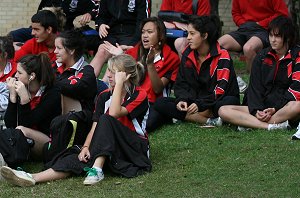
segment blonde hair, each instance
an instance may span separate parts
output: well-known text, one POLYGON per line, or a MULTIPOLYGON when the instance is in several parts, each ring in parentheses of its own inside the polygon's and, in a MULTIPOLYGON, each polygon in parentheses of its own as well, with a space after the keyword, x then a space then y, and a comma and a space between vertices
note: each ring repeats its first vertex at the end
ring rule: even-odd
POLYGON ((135 85, 139 85, 140 79, 142 79, 144 75, 145 69, 144 71, 144 67, 140 62, 136 62, 136 60, 131 56, 126 54, 122 54, 113 57, 108 60, 108 69, 112 71, 116 70, 125 72, 128 76, 129 73, 131 75, 129 79, 130 84, 135 85))

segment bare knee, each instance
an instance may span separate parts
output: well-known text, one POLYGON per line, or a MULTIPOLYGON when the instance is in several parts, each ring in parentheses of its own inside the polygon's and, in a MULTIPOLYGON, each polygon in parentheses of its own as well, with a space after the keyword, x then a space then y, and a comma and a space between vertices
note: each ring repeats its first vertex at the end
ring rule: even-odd
POLYGON ((243 51, 246 57, 249 56, 249 57, 254 56, 255 56, 257 52, 263 48, 263 45, 260 39, 256 37, 253 37, 249 40, 248 40, 243 47, 243 51))
POLYGON ((300 114, 300 101, 292 101, 288 102, 286 106, 290 112, 294 112, 296 114, 300 114))
POLYGON ((29 131, 27 127, 22 126, 18 126, 15 128, 21 130, 25 137, 28 137, 29 135, 29 131))
POLYGON ((247 57, 251 57, 256 55, 256 50, 255 46, 251 45, 253 44, 248 44, 246 43, 243 47, 243 51, 245 56, 247 57))
POLYGON ((186 46, 187 44, 187 39, 185 38, 179 38, 175 40, 174 45, 179 55, 180 54, 181 54, 186 46))
POLYGON ((227 120, 231 113, 229 113, 233 111, 231 110, 234 110, 234 106, 232 105, 223 105, 225 106, 221 106, 218 111, 219 118, 220 116, 223 120, 227 120))
POLYGON ((226 116, 226 112, 228 108, 228 106, 221 106, 218 111, 219 118, 220 116, 222 119, 226 116))
POLYGON ((220 37, 218 41, 220 45, 224 48, 228 50, 235 51, 240 51, 242 49, 240 45, 233 37, 228 34, 226 34, 221 37, 220 37))

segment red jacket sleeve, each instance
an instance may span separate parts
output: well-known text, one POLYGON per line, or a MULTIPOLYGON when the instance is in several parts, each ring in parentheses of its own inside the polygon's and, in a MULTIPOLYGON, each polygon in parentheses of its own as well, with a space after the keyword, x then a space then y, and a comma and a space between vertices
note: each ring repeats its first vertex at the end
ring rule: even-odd
POLYGON ((232 3, 232 14, 233 20, 237 26, 239 26, 244 23, 246 22, 246 21, 242 15, 241 12, 240 3, 239 5, 239 0, 233 0, 232 3))
POLYGON ((166 10, 170 10, 168 11, 174 10, 172 0, 162 0, 161 6, 160 10, 165 11, 166 10))
POLYGON ((209 0, 199 0, 198 2, 198 6, 197 15, 199 16, 206 15, 210 15, 211 8, 209 0))
POLYGON ((288 9, 284 1, 282 0, 273 0, 272 3, 273 8, 274 12, 275 13, 269 16, 271 17, 268 17, 260 21, 258 21, 259 25, 265 28, 267 28, 269 24, 272 20, 278 16, 282 15, 284 16, 288 16, 288 9))

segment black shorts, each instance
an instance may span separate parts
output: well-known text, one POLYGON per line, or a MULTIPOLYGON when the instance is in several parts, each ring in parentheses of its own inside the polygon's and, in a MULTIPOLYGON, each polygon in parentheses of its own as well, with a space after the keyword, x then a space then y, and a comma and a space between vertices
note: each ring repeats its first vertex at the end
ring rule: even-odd
POLYGON ((259 38, 262 42, 263 44, 263 48, 267 47, 269 46, 268 31, 262 27, 260 26, 255 22, 246 22, 239 27, 238 30, 228 33, 231 36, 241 45, 239 46, 244 46, 244 45, 251 37, 255 36, 259 38))

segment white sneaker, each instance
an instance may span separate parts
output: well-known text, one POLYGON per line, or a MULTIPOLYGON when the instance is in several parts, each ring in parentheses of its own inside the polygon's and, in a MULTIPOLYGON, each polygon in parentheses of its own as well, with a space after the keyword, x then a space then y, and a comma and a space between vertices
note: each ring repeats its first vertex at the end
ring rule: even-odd
POLYGON ((240 94, 241 93, 244 93, 247 88, 247 83, 239 76, 237 76, 237 80, 240 94))
POLYGON ((87 168, 87 167, 83 169, 86 171, 87 171, 87 175, 83 183, 85 185, 93 185, 99 182, 104 179, 104 175, 102 170, 100 170, 100 171, 95 168, 87 168))
POLYGON ((34 186, 36 182, 33 178, 31 174, 25 172, 25 171, 20 170, 16 170, 9 168, 11 167, 3 166, 0 170, 2 177, 8 182, 15 185, 23 187, 24 186, 34 186))
MULTIPOLYGON (((4 159, 1 153, 0 154, 0 168, 3 166, 7 166, 7 164, 4 159)), ((0 181, 3 180, 5 179, 1 176, 1 175, 0 173, 0 181)))
POLYGON ((299 122, 296 133, 294 135, 293 133, 292 140, 300 140, 300 122, 299 122))
POLYGON ((206 125, 213 126, 222 126, 223 122, 221 118, 219 117, 217 118, 208 118, 207 123, 206 121, 206 125))
POLYGON ((288 124, 288 120, 286 121, 281 123, 275 124, 269 124, 268 126, 268 130, 272 130, 285 129, 289 129, 290 127, 289 122, 288 124))

